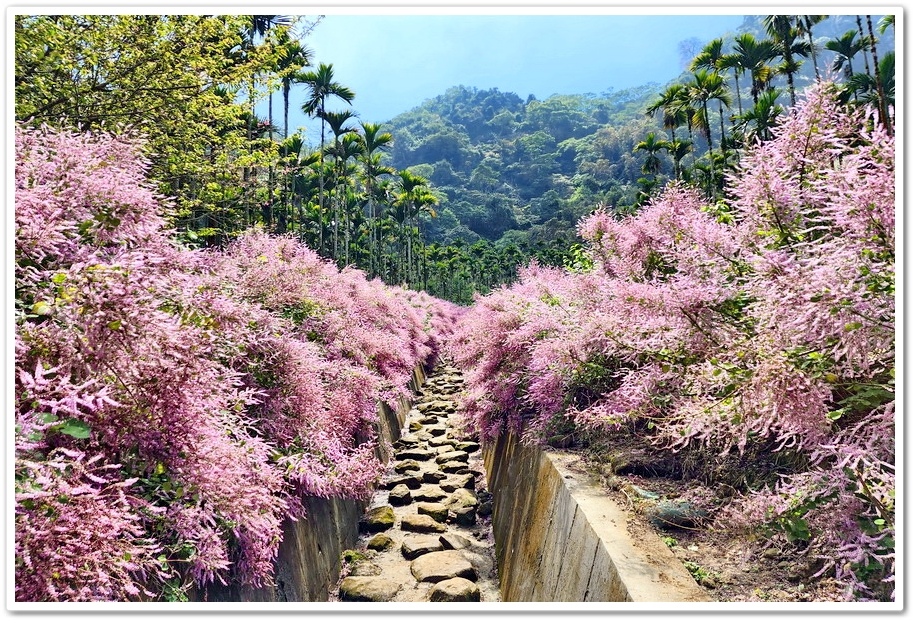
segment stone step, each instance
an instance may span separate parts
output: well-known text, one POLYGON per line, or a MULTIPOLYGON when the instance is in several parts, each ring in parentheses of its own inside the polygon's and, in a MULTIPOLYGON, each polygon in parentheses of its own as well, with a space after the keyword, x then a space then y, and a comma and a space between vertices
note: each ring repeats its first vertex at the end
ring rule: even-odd
POLYGON ((478 520, 491 510, 492 502, 486 491, 479 443, 457 426, 460 421, 459 407, 463 380, 457 368, 440 366, 429 376, 414 407, 410 410, 400 438, 392 443, 395 453, 381 484, 360 523, 360 551, 366 558, 349 565, 336 593, 341 601, 457 602, 500 601, 494 548, 488 520, 478 520))

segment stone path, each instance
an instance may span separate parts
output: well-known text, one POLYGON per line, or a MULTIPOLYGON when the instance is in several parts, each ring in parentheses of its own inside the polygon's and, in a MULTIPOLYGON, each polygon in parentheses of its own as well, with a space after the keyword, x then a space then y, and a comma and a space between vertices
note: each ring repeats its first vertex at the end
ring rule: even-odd
POLYGON ((429 377, 407 419, 402 437, 394 444, 395 456, 388 474, 361 521, 359 548, 345 565, 342 579, 333 597, 342 601, 439 602, 500 600, 493 542, 489 519, 492 507, 477 441, 464 435, 458 427, 455 396, 462 389, 462 377, 456 368, 440 364, 429 377))

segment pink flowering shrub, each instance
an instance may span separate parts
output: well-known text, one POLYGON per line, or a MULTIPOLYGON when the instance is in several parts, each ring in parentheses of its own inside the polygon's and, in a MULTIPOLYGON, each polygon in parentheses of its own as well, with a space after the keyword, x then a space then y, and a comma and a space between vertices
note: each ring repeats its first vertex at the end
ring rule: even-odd
POLYGON ((895 359, 894 140, 869 116, 850 113, 836 102, 831 84, 812 88, 806 99, 774 132, 774 139, 749 150, 726 192, 728 199, 709 206, 691 189, 673 183, 640 213, 618 220, 601 211, 583 220, 579 232, 589 244, 595 268, 574 273, 532 267, 521 273, 519 282, 482 297, 460 319, 450 348, 466 371, 468 386, 463 412, 487 441, 510 429, 530 442, 555 440, 564 435, 624 431, 650 436, 652 442, 673 452, 702 450, 713 472, 719 457, 791 452, 794 469, 722 510, 723 525, 761 530, 823 557, 830 570, 850 587, 849 599, 886 599, 893 594, 894 544, 894 387, 895 359))
POLYGON ((144 180, 146 167, 132 142, 107 135, 79 135, 47 129, 16 129, 16 266, 15 335, 16 599, 22 601, 120 600, 179 596, 188 585, 231 580, 258 585, 270 581, 285 519, 302 517, 302 495, 365 497, 384 469, 376 457, 377 403, 400 396, 414 366, 429 360, 438 345, 426 332, 430 312, 412 305, 399 292, 354 271, 338 271, 293 240, 249 233, 226 251, 188 251, 174 244, 159 212, 165 203, 144 180))

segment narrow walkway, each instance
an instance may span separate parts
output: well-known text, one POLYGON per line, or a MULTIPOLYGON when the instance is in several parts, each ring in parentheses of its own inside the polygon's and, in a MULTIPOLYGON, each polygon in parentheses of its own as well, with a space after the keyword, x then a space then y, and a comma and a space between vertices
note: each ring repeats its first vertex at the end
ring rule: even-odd
POLYGON ((361 522, 359 549, 346 566, 336 597, 341 601, 421 602, 437 601, 500 601, 494 546, 489 519, 492 508, 477 440, 464 437, 457 425, 455 394, 462 390, 460 370, 441 363, 429 377, 415 406, 409 413, 401 439, 395 442, 395 461, 361 522))

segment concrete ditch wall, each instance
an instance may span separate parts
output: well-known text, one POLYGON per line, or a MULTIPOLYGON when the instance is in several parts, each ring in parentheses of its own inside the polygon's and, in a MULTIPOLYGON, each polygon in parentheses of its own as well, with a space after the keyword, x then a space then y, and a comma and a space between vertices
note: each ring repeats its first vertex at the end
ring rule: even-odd
POLYGON ((506 435, 484 451, 484 459, 494 503, 492 521, 503 601, 604 602, 693 602, 709 600, 680 562, 655 535, 637 540, 627 530, 627 514, 612 501, 596 481, 574 466, 575 458, 568 454, 547 451, 522 445, 515 435, 506 435))
MULTIPOLYGON (((257 588, 235 584, 225 586, 215 583, 190 595, 191 601, 218 602, 294 602, 327 601, 329 588, 339 580, 341 554, 358 542, 358 522, 366 504, 351 500, 310 497, 303 501, 307 516, 299 521, 286 520, 283 527, 283 537, 275 564, 274 585, 257 588)), ((379 439, 389 443, 398 440, 412 402, 404 398, 396 411, 385 405, 379 405, 379 439)), ((410 389, 416 394, 425 382, 426 372, 418 366, 414 371, 410 389)), ((389 461, 386 443, 381 443, 378 454, 380 460, 389 461)))

